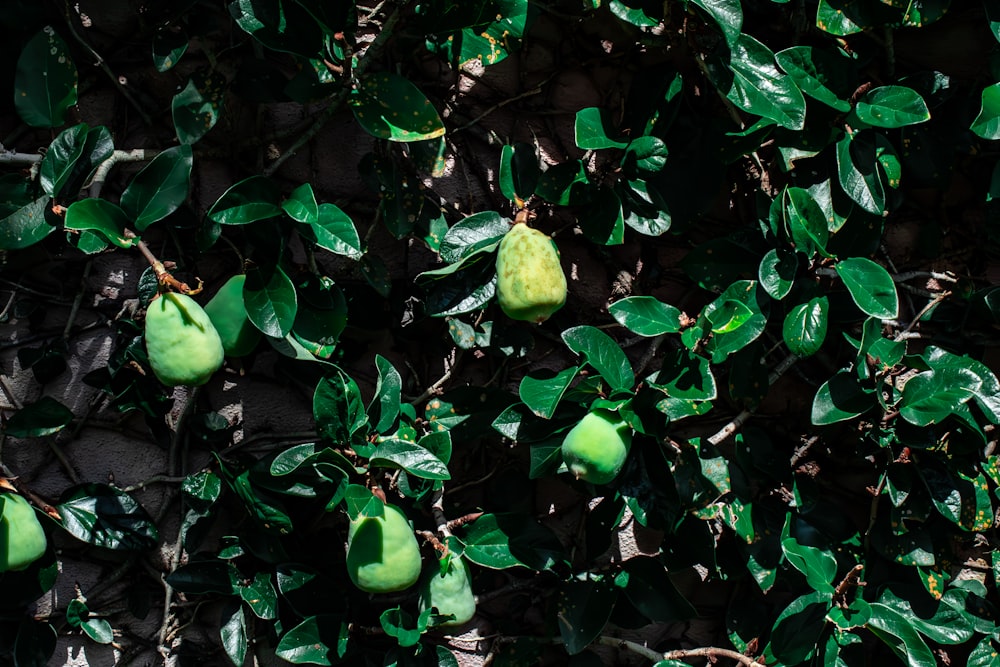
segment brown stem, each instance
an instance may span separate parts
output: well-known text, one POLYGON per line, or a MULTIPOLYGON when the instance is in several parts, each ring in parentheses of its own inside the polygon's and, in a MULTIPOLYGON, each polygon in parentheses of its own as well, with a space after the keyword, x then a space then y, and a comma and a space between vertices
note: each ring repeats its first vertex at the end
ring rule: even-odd
POLYGON ((718 658, 720 657, 732 659, 748 667, 754 667, 762 664, 755 659, 742 654, 733 650, 714 647, 700 647, 702 648, 676 650, 668 652, 662 655, 662 660, 678 660, 691 657, 697 657, 718 658))
POLYGON ((190 295, 197 294, 203 290, 203 283, 199 277, 198 282, 198 287, 193 289, 185 283, 174 278, 163 263, 153 254, 146 243, 137 236, 134 232, 129 229, 124 229, 124 237, 134 240, 134 244, 144 256, 154 270, 158 283, 162 286, 168 287, 183 294, 190 295))

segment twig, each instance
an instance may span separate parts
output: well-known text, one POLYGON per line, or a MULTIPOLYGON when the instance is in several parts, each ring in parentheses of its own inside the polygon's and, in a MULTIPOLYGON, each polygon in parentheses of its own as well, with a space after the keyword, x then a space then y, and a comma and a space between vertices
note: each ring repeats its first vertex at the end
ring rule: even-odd
POLYGON ((88 196, 92 198, 98 198, 112 168, 119 163, 134 162, 141 162, 151 160, 162 151, 154 149, 133 149, 131 150, 115 150, 107 159, 100 163, 94 174, 89 186, 88 196))
MULTIPOLYGON (((743 410, 736 417, 717 432, 708 438, 709 443, 716 446, 723 442, 730 437, 753 415, 753 411, 747 410, 743 410)), ((800 359, 796 354, 791 354, 784 359, 773 369, 768 378, 768 385, 771 386, 789 369, 800 359)))
POLYGON ((460 349, 454 348, 452 354, 450 364, 441 377, 430 386, 419 396, 410 402, 411 405, 418 406, 431 397, 438 394, 441 388, 452 376, 462 356, 460 349))
POLYGON ((683 649, 671 651, 663 654, 661 660, 679 660, 692 657, 706 657, 711 659, 721 657, 732 659, 748 667, 758 667, 762 664, 753 658, 747 656, 733 650, 714 647, 703 647, 692 649, 683 649))
POLYGON ((7 150, 0 143, 0 165, 33 165, 41 161, 43 156, 36 153, 19 153, 12 150, 7 150))
POLYGON ((525 98, 534 96, 542 93, 544 85, 556 75, 554 73, 534 88, 509 98, 505 99, 484 111, 467 123, 449 132, 452 136, 457 133, 470 128, 476 125, 486 117, 507 105, 525 98))

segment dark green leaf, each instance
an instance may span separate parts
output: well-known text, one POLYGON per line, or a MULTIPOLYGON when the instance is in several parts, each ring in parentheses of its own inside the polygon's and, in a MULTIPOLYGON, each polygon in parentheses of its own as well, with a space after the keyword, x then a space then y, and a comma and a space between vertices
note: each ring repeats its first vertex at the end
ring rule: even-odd
POLYGON ((553 376, 551 373, 538 373, 525 375, 522 379, 519 388, 519 396, 524 404, 537 416, 547 419, 551 418, 562 397, 578 373, 580 369, 574 366, 563 370, 553 376))
POLYGON ((189 79, 184 89, 173 97, 171 105, 173 121, 178 139, 181 144, 194 144, 213 128, 218 120, 218 101, 214 94, 214 90, 200 89, 193 79, 189 79))
POLYGON ((970 129, 977 135, 988 140, 1000 140, 1000 83, 996 83, 983 89, 981 108, 970 129))
POLYGON ((848 197, 866 211, 875 215, 883 215, 886 201, 884 177, 881 171, 876 152, 876 145, 867 132, 859 132, 853 135, 846 134, 837 143, 837 163, 839 183, 848 197))
POLYGON ((383 612, 380 617, 380 624, 387 635, 395 638, 400 647, 408 647, 416 645, 420 640, 421 635, 426 631, 433 611, 429 609, 422 611, 416 620, 410 614, 398 607, 394 607, 383 612))
POLYGON ((861 311, 868 315, 882 319, 892 319, 897 317, 899 305, 897 292, 892 278, 884 268, 869 259, 860 257, 853 257, 839 261, 834 267, 850 293, 855 303, 861 311))
POLYGON ((339 646, 341 642, 342 633, 347 631, 339 616, 325 614, 317 616, 310 616, 281 636, 275 651, 276 656, 292 664, 332 665, 340 662, 339 646))
POLYGON ((855 112, 861 121, 877 127, 896 128, 928 121, 930 113, 922 97, 913 89, 903 86, 879 86, 865 93, 856 103, 855 112))
POLYGON ((368 414, 374 425, 374 429, 377 433, 384 434, 388 432, 395 423, 400 413, 402 380, 400 375, 391 362, 376 353, 375 360, 378 373, 378 378, 375 389, 375 394, 368 408, 368 414))
POLYGON ((322 437, 335 445, 342 447, 349 446, 355 433, 367 426, 368 423, 360 390, 354 380, 339 372, 334 375, 323 378, 318 384, 313 397, 313 415, 319 432, 322 437))
POLYGON ((863 414, 875 406, 876 399, 872 391, 862 388, 852 372, 847 371, 840 371, 821 386, 814 397, 811 414, 811 420, 814 425, 826 425, 850 419, 863 414))
POLYGON ((64 123, 66 111, 77 102, 77 71, 67 45, 51 26, 47 25, 27 43, 18 58, 14 83, 14 100, 17 111, 24 122, 33 127, 57 127, 64 123))
POLYGON ((249 269, 243 289, 244 302, 249 319, 262 333, 275 338, 282 338, 291 331, 295 318, 298 305, 294 285, 281 268, 276 266, 269 270, 256 266, 249 269))
POLYGON ((775 54, 776 62, 794 81, 803 93, 843 113, 850 111, 852 105, 843 98, 850 94, 850 78, 852 61, 836 52, 827 51, 811 46, 797 46, 786 49, 775 54))
POLYGON ((277 608, 278 600, 277 593, 271 580, 271 575, 265 572, 258 571, 254 576, 253 580, 248 583, 239 585, 238 590, 240 596, 247 604, 258 618, 266 620, 274 620, 277 616, 277 608))
POLYGON ((176 65, 188 48, 189 42, 188 37, 183 30, 160 27, 153 36, 152 45, 152 60, 157 72, 166 72, 176 65))
POLYGON ((557 615, 560 633, 567 652, 572 656, 580 653, 601 634, 611 615, 617 595, 617 589, 609 582, 590 579, 562 582, 559 586, 559 594, 557 604, 557 615))
POLYGON ((791 309, 785 319, 783 327, 783 338, 790 352, 800 357, 807 357, 818 352, 826 336, 828 323, 829 299, 825 296, 812 298, 809 302, 797 305, 791 309))
POLYGON ((783 127, 794 130, 803 130, 805 118, 805 100, 792 79, 780 72, 775 64, 774 54, 763 44, 748 34, 741 34, 732 45, 728 63, 721 63, 727 72, 716 69, 713 73, 713 83, 738 107, 748 112, 773 121, 783 127))
MULTIPOLYGON (((356 260, 361 259, 363 252, 361 241, 353 221, 345 212, 335 205, 330 203, 319 204, 315 222, 305 228, 305 236, 321 247, 340 255, 356 260)), ((282 206, 288 207, 288 199, 282 206)))
POLYGON ((786 518, 782 534, 781 546, 784 556, 792 566, 804 575, 809 586, 818 593, 830 595, 834 593, 834 579, 837 573, 837 560, 833 553, 827 550, 801 543, 794 537, 790 535, 790 528, 793 516, 789 513, 786 518))
POLYGON ((541 172, 538 163, 538 159, 532 146, 524 143, 516 143, 512 145, 504 145, 502 149, 498 182, 500 189, 504 196, 516 203, 520 201, 519 206, 523 206, 523 202, 534 192, 541 172))
POLYGON ((485 514, 464 528, 464 534, 459 538, 464 546, 463 555, 475 564, 492 569, 503 569, 520 566, 541 570, 548 569, 562 558, 562 548, 554 534, 530 518, 513 514, 485 514))
POLYGON ((791 291, 798 268, 798 260, 794 252, 781 248, 771 248, 761 261, 758 273, 758 277, 762 286, 769 296, 776 300, 782 300, 791 291))
POLYGON ((695 617, 697 613, 694 607, 677 589, 662 562, 655 558, 641 556, 628 559, 624 566, 624 572, 627 576, 625 584, 615 581, 623 590, 627 598, 641 613, 653 622, 675 622, 682 621, 695 617))
POLYGON ((129 220, 124 211, 109 201, 102 199, 89 198, 74 202, 66 210, 64 221, 65 228, 80 231, 88 230, 95 232, 103 239, 121 248, 127 248, 133 245, 134 240, 125 236, 124 231, 129 224, 129 220))
POLYGON ((824 256, 829 256, 826 250, 829 234, 827 218, 820 206, 812 197, 809 191, 799 187, 791 187, 785 191, 785 219, 790 231, 792 240, 796 250, 810 257, 817 252, 824 256))
POLYGON ((221 224, 241 225, 277 216, 282 214, 280 191, 274 182, 262 176, 252 176, 233 185, 212 205, 207 214, 208 219, 221 224))
POLYGON ((578 147, 585 150, 611 148, 624 148, 628 143, 611 138, 613 134, 617 134, 610 122, 607 113, 598 107, 588 107, 577 111, 575 119, 575 142, 578 147))
POLYGON ((908 422, 921 426, 938 423, 955 412, 979 391, 981 380, 976 374, 967 369, 950 367, 921 372, 909 379, 903 388, 902 398, 899 404, 900 415, 908 422))
POLYGON ((448 263, 458 262, 478 252, 488 252, 493 250, 511 228, 511 221, 494 211, 484 211, 467 217, 450 227, 442 240, 439 251, 443 260, 448 263))
POLYGON ((59 432, 73 421, 74 416, 71 410, 60 402, 50 396, 43 396, 35 402, 22 408, 13 414, 6 422, 3 432, 8 436, 18 438, 38 437, 59 432))
POLYGON ((554 165, 540 174, 534 193, 548 202, 559 205, 576 205, 586 203, 589 181, 581 160, 575 160, 554 165))
POLYGON ((587 363, 599 373, 609 384, 613 390, 630 390, 635 382, 634 374, 630 363, 618 343, 602 331, 594 327, 584 325, 564 330, 561 337, 570 350, 583 356, 587 363))
POLYGON ((451 476, 445 463, 430 451, 419 444, 395 438, 381 440, 370 458, 370 465, 378 467, 402 468, 412 475, 423 479, 440 480, 449 480, 451 476))
POLYGON ((912 625, 909 619, 888 606, 875 602, 871 607, 872 614, 867 627, 880 639, 885 642, 897 657, 907 663, 908 667, 934 667, 937 663, 934 655, 912 625))
POLYGON ((91 128, 82 123, 62 131, 49 146, 39 168, 39 179, 44 191, 51 196, 57 198, 74 197, 94 172, 99 164, 111 156, 114 151, 114 146, 109 131, 103 126, 91 128))
POLYGON ((743 22, 743 14, 740 0, 692 0, 692 4, 696 5, 706 12, 715 22, 723 33, 728 44, 732 45, 736 42, 740 35, 743 22))
POLYGON ((681 311, 650 296, 636 296, 624 298, 613 303, 608 308, 610 314, 625 328, 640 335, 649 337, 669 333, 675 333, 681 330, 681 311))
POLYGON ((248 647, 248 635, 245 617, 241 603, 236 600, 229 600, 224 604, 220 621, 220 638, 227 656, 235 667, 243 667, 248 647))
POLYGON ((19 208, 0 220, 0 249, 7 250, 15 250, 25 248, 41 241, 57 228, 46 221, 46 216, 51 200, 49 196, 43 196, 19 208))
POLYGON ((186 143, 163 151, 159 154, 142 170, 133 178, 121 197, 121 208, 133 220, 136 230, 143 231, 150 225, 170 215, 186 200, 190 189, 193 161, 191 148, 186 143))
POLYGON ((400 142, 422 141, 444 135, 445 129, 438 112, 418 88, 402 76, 385 72, 365 75, 350 100, 356 118, 363 129, 376 138, 400 142))
POLYGON ((48 622, 35 620, 30 618, 22 618, 16 627, 16 637, 13 643, 12 650, 13 663, 14 667, 48 667, 56 649, 57 637, 55 628, 48 622))
POLYGON ((826 614, 831 605, 831 594, 814 592, 795 599, 779 615, 772 630, 770 647, 772 652, 782 663, 792 665, 801 663, 813 655, 824 627, 826 614))
POLYGON ((295 188, 289 196, 281 203, 281 207, 289 217, 296 221, 309 225, 315 224, 319 218, 319 208, 311 184, 307 182, 295 188))
POLYGON ((63 520, 63 527, 76 538, 99 547, 117 550, 140 551, 154 548, 158 538, 157 530, 152 520, 140 504, 127 494, 111 486, 100 484, 84 484, 67 489, 56 508, 63 520))

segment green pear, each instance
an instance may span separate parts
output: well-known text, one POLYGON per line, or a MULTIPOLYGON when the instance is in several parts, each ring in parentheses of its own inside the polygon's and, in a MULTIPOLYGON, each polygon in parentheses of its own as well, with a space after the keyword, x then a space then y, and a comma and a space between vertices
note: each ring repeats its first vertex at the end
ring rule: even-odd
POLYGON ((214 373, 221 367, 224 360, 224 351, 220 337, 207 314, 190 296, 176 293, 166 293, 154 299, 147 310, 144 332, 149 361, 155 375, 166 386, 190 385, 196 386, 205 384, 214 373))
POLYGON ((47 546, 46 536, 33 508, 22 496, 6 493, 0 493, 0 572, 11 570, 23 570, 45 553, 47 546))
POLYGON ((404 513, 393 505, 385 504, 383 516, 379 517, 364 517, 351 522, 348 533, 347 550, 347 567, 349 577, 358 588, 369 593, 386 593, 404 590, 418 581, 422 565, 419 547, 414 533, 404 513))
POLYGON ((623 466, 631 444, 631 429, 618 415, 606 409, 597 409, 588 413, 565 436, 561 448, 563 459, 572 474, 578 479, 595 484, 607 484, 615 478, 623 466))
POLYGON ((243 298, 243 288, 247 277, 242 274, 233 276, 226 282, 206 305, 204 309, 218 333, 226 356, 240 357, 250 353, 261 339, 262 335, 259 329, 249 320, 243 298))
POLYGON ((512 319, 540 323, 544 321, 565 304, 567 293, 567 281, 560 262, 558 249, 550 237, 524 223, 516 223, 505 235, 500 243, 496 263, 498 280, 496 291, 499 304, 504 313, 512 319))
POLYGON ((474 617, 476 610, 476 602, 471 588, 469 567, 463 558, 455 556, 450 559, 446 571, 442 574, 440 564, 435 562, 422 578, 418 609, 422 611, 435 607, 440 615, 451 615, 455 618, 441 623, 442 628, 463 625, 474 617))

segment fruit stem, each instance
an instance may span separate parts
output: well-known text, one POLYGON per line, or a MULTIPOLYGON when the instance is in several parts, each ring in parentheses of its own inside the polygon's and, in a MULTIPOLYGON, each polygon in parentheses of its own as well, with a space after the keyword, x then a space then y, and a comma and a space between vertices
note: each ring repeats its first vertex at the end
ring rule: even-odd
POLYGON ((174 278, 165 265, 152 252, 146 243, 137 236, 134 232, 129 229, 124 229, 124 237, 133 240, 135 245, 143 255, 152 267, 158 282, 162 287, 167 287, 183 294, 190 295, 197 294, 203 290, 203 282, 199 277, 197 288, 193 289, 185 283, 174 278))

